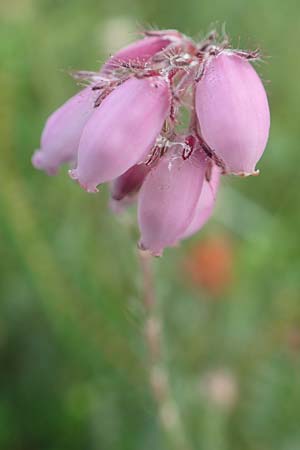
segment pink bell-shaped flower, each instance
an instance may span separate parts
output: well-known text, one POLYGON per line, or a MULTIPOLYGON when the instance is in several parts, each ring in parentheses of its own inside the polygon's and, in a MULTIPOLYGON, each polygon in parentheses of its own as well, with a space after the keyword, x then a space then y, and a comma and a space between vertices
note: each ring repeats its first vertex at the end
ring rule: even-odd
POLYGON ((50 175, 55 175, 60 165, 64 163, 76 163, 78 147, 82 131, 86 123, 94 110, 94 103, 98 94, 93 91, 91 87, 87 87, 71 98, 52 114, 48 119, 44 128, 41 139, 41 148, 34 153, 32 160, 34 167, 45 171, 50 175))
POLYGON ((140 190, 138 201, 138 221, 141 234, 140 247, 145 250, 149 250, 153 255, 160 256, 165 247, 174 245, 180 238, 192 220, 202 187, 207 164, 205 156, 202 152, 198 150, 193 153, 188 159, 184 160, 181 155, 177 155, 172 152, 168 152, 148 174, 140 190))
POLYGON ((197 84, 196 91, 196 110, 202 136, 205 141, 215 153, 218 158, 223 161, 226 173, 232 173, 240 175, 249 175, 254 174, 256 164, 261 157, 267 143, 270 123, 270 116, 268 102, 264 87, 259 77, 249 61, 229 51, 223 51, 216 56, 212 56, 206 64, 203 76, 197 84))
POLYGON ((216 198, 220 180, 220 168, 214 165, 211 170, 210 180, 205 179, 203 185, 196 207, 192 220, 185 231, 181 238, 182 240, 189 237, 197 232, 202 228, 212 215, 216 200, 216 198))
POLYGON ((171 42, 176 41, 176 35, 166 34, 167 35, 162 34, 157 36, 146 37, 142 39, 136 41, 123 48, 116 53, 110 58, 106 62, 101 69, 101 74, 104 75, 110 73, 111 71, 120 67, 120 64, 128 62, 134 62, 142 64, 146 63, 147 61, 157 53, 163 50, 171 44, 171 42))
POLYGON ((129 168, 145 159, 152 148, 170 111, 170 95, 168 83, 161 77, 148 77, 140 79, 133 77, 124 82, 105 98, 101 104, 95 111, 83 130, 79 146, 77 168, 70 171, 71 178, 78 180, 82 187, 89 192, 97 192, 97 185, 114 179, 126 172, 129 168))

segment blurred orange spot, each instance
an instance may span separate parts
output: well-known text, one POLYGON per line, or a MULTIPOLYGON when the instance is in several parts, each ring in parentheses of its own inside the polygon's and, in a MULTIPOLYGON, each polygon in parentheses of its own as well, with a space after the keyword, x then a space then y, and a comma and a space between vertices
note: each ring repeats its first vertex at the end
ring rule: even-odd
POLYGON ((300 349, 300 329, 295 326, 288 331, 286 341, 287 339, 287 344, 289 349, 296 353, 299 353, 300 349))
POLYGON ((214 296, 218 296, 224 293, 231 283, 233 276, 233 265, 234 255, 232 243, 226 236, 216 236, 214 237, 210 237, 195 244, 189 252, 185 259, 184 265, 186 274, 193 284, 205 289, 208 293, 214 296))

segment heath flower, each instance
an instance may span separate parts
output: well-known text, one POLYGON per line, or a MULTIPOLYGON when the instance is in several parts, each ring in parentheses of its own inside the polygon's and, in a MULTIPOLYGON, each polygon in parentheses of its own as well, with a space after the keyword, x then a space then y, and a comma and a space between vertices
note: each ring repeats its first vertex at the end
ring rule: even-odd
POLYGON ((34 166, 51 174, 56 173, 58 167, 65 162, 72 164, 70 176, 89 192, 97 192, 101 183, 110 182, 113 209, 118 212, 138 198, 138 222, 141 236, 139 246, 155 255, 161 255, 164 249, 195 233, 207 222, 213 211, 221 176, 230 173, 243 176, 257 174, 256 165, 263 153, 268 139, 270 120, 268 101, 264 87, 251 62, 259 59, 259 51, 250 52, 231 49, 227 37, 221 42, 216 32, 210 33, 206 39, 196 42, 175 30, 145 32, 145 37, 122 49, 110 58, 98 72, 77 72, 74 76, 89 85, 50 116, 42 134, 41 147, 32 158, 34 166), (190 119, 185 129, 180 121, 184 109, 190 119))

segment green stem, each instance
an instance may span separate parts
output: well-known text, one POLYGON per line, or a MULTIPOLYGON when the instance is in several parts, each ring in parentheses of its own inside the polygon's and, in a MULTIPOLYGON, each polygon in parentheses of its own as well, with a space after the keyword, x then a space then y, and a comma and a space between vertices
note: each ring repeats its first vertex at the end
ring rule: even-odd
POLYGON ((146 252, 139 251, 139 260, 141 269, 143 284, 143 296, 145 312, 145 326, 144 331, 146 344, 148 351, 149 377, 153 396, 157 405, 159 422, 171 449, 182 450, 190 450, 190 445, 188 444, 177 403, 172 395, 168 372, 164 360, 162 352, 162 319, 159 313, 155 291, 154 277, 152 263, 153 257, 146 252))

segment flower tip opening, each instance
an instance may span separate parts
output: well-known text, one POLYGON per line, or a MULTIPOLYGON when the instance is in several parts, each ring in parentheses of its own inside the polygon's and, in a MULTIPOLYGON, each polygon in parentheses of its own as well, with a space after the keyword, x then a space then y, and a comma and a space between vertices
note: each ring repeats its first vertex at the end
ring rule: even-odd
POLYGON ((69 175, 71 179, 77 182, 86 192, 91 193, 98 193, 99 191, 99 190, 96 186, 92 185, 85 184, 80 181, 77 169, 70 169, 68 172, 69 175))
POLYGON ((137 245, 138 248, 142 254, 149 255, 155 257, 161 257, 163 254, 163 250, 152 250, 150 249, 140 240, 137 245))
POLYGON ((82 185, 80 182, 80 185, 86 192, 91 193, 98 193, 99 191, 100 190, 96 187, 90 187, 86 185, 82 185))
POLYGON ((114 191, 111 195, 111 200, 115 201, 117 203, 121 201, 123 200, 121 199, 125 198, 121 195, 117 193, 114 193, 114 191))
POLYGON ((260 172, 260 170, 256 169, 255 169, 251 172, 241 172, 233 173, 233 175, 238 176, 244 178, 252 176, 259 176, 260 172))

